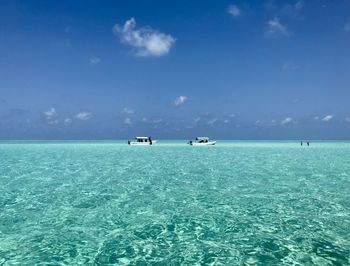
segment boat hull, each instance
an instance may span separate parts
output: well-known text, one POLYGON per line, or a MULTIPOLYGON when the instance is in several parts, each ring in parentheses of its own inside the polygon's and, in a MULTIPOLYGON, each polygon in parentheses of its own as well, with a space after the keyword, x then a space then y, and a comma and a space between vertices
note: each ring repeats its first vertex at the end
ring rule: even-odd
POLYGON ((152 144, 149 143, 151 142, 138 142, 132 141, 128 144, 130 145, 141 146, 150 146, 155 144, 157 142, 154 140, 152 140, 152 144))
POLYGON ((216 144, 216 141, 208 141, 210 142, 200 143, 193 142, 189 145, 196 146, 211 146, 216 144))

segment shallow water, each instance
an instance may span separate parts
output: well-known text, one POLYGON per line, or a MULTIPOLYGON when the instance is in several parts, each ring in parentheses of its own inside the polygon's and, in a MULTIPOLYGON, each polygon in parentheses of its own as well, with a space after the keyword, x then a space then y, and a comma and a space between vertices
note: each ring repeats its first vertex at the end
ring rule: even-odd
POLYGON ((33 265, 43 262, 49 265, 209 265, 350 265, 350 142, 314 142, 310 147, 302 146, 297 142, 238 142, 222 141, 213 147, 191 147, 180 141, 164 141, 151 147, 128 146, 123 142, 0 142, 0 265, 33 265))

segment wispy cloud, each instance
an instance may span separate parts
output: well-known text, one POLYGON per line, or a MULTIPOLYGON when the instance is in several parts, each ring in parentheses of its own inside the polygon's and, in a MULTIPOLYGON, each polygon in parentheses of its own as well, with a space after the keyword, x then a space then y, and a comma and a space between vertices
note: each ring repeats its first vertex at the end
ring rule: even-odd
POLYGON ((207 121, 209 122, 206 122, 210 125, 216 124, 215 123, 219 120, 217 118, 213 118, 207 121))
POLYGON ((101 61, 102 60, 98 57, 93 57, 89 59, 89 64, 92 66, 99 64, 101 61))
POLYGON ((287 117, 285 118, 279 122, 275 119, 267 120, 256 120, 254 124, 258 127, 272 127, 280 125, 285 125, 289 123, 293 122, 293 119, 289 117, 287 117))
POLYGON ((9 120, 14 119, 19 117, 23 117, 23 116, 30 113, 30 112, 31 111, 20 108, 11 108, 9 109, 3 113, 1 114, 0 112, 0 120, 7 119, 5 120, 11 119, 9 120))
POLYGON ((294 6, 295 10, 300 10, 304 8, 304 1, 300 0, 294 4, 294 6))
POLYGON ((254 126, 262 126, 263 125, 263 121, 259 120, 256 120, 254 124, 256 125, 254 126))
POLYGON ((281 125, 284 125, 292 122, 294 120, 290 117, 287 117, 281 121, 281 125))
POLYGON ((81 112, 77 113, 74 117, 74 119, 81 120, 85 120, 83 121, 88 120, 90 119, 92 114, 88 112, 81 112))
POLYGON ((59 123, 59 120, 57 119, 53 120, 49 120, 47 123, 50 125, 55 125, 59 123))
POLYGON ((234 5, 230 5, 228 8, 228 10, 227 10, 230 15, 236 18, 240 16, 241 15, 241 11, 238 6, 234 5))
POLYGON ((185 104, 185 103, 188 99, 188 97, 186 96, 180 96, 176 98, 173 103, 175 107, 176 106, 180 106, 184 104, 185 104))
POLYGON ((134 114, 135 112, 135 110, 127 108, 128 107, 124 107, 121 111, 122 114, 134 114))
POLYGON ((124 124, 129 125, 133 124, 132 123, 132 120, 129 118, 125 118, 124 120, 124 124))
POLYGON ((283 25, 276 16, 275 18, 268 21, 267 27, 265 32, 265 36, 271 38, 275 38, 281 36, 283 36, 287 37, 291 35, 291 32, 287 29, 286 25, 283 25))
POLYGON ((154 124, 158 124, 164 121, 163 120, 162 118, 156 118, 152 120, 153 125, 154 124))
POLYGON ((345 119, 345 123, 346 122, 350 123, 350 117, 346 117, 345 119))
POLYGON ((294 71, 299 70, 302 68, 298 65, 289 63, 286 63, 282 65, 282 70, 285 71, 294 71))
POLYGON ((322 118, 323 123, 324 122, 328 122, 332 120, 334 116, 335 115, 326 115, 326 116, 322 118))
POLYGON ((63 46, 67 48, 68 48, 72 47, 72 43, 70 38, 69 37, 72 27, 68 25, 68 26, 65 27, 64 30, 66 37, 63 41, 63 46))
POLYGON ((52 120, 57 117, 57 112, 55 108, 53 107, 50 108, 50 109, 44 112, 44 117, 45 115, 46 120, 52 120))
POLYGON ((63 43, 63 46, 68 48, 72 47, 72 44, 70 39, 65 39, 63 43))
POLYGON ((202 120, 200 119, 202 118, 198 117, 194 119, 194 123, 196 124, 200 122, 202 120))
POLYGON ((68 27, 67 25, 64 29, 64 32, 68 34, 69 33, 71 32, 72 27, 68 25, 68 27))
POLYGON ((304 10, 304 5, 305 5, 303 0, 298 0, 300 1, 294 1, 294 3, 284 3, 288 1, 266 1, 264 5, 264 7, 268 10, 266 11, 272 12, 276 15, 280 17, 283 17, 295 19, 299 20, 304 18, 302 14, 303 8, 304 10))
POLYGON ((283 15, 293 18, 297 19, 302 17, 300 14, 301 12, 304 8, 304 1, 300 0, 293 4, 285 4, 282 8, 280 14, 283 15))
POLYGON ((344 31, 349 32, 350 32, 350 21, 348 22, 347 22, 343 28, 344 31))
POLYGON ((72 119, 70 118, 65 118, 63 122, 64 122, 64 126, 65 124, 66 126, 72 123, 72 119))
POLYGON ((116 24, 113 28, 113 33, 120 38, 121 42, 122 42, 131 46, 135 49, 135 55, 144 57, 151 56, 161 56, 167 54, 176 40, 171 35, 162 33, 148 26, 136 29, 136 20, 133 18, 131 18, 122 25, 116 24))
POLYGON ((149 124, 153 124, 156 125, 162 123, 164 121, 163 118, 157 117, 153 118, 149 118, 143 117, 141 120, 141 122, 149 124))

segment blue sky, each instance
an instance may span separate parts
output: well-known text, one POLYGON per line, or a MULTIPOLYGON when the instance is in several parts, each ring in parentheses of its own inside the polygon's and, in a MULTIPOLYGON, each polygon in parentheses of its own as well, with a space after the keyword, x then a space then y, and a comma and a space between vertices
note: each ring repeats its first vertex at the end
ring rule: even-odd
POLYGON ((137 135, 150 135, 156 138, 191 138, 201 134, 220 139, 350 139, 350 1, 132 1, 29 1, 1 0, 0 6, 0 139, 118 139, 131 138, 137 135))

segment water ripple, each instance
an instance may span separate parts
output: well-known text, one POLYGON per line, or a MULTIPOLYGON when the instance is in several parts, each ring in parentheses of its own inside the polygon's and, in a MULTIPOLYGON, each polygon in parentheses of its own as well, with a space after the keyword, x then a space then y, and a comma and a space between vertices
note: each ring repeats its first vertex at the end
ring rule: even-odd
POLYGON ((0 145, 0 265, 35 265, 43 262, 47 265, 346 265, 350 264, 350 163, 350 143, 315 143, 309 148, 302 148, 296 144, 287 142, 263 143, 226 142, 215 147, 197 149, 176 143, 171 143, 150 147, 132 147, 118 143, 93 142, 89 143, 62 142, 54 143, 2 143, 0 145))

